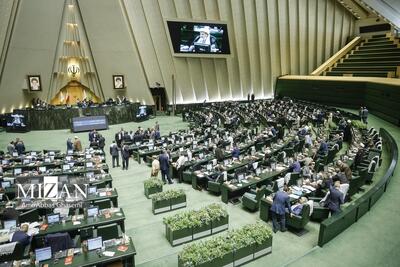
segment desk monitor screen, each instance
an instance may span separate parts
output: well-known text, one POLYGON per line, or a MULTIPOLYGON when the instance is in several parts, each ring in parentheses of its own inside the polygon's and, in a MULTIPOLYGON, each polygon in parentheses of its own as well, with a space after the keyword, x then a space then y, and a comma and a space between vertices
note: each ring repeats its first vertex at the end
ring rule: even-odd
POLYGON ((11 184, 12 186, 15 182, 15 178, 13 177, 3 177, 3 181, 9 181, 11 184))
POLYGON ((252 165, 252 166, 255 171, 258 167, 258 162, 254 162, 252 165))
POLYGON ((49 153, 49 156, 54 156, 55 155, 55 151, 49 151, 48 155, 49 153))
POLYGON ((88 193, 89 195, 93 195, 96 194, 97 190, 97 186, 89 186, 88 189, 88 193))
POLYGON ((45 158, 44 161, 46 163, 50 163, 51 161, 51 159, 49 158, 45 158))
POLYGON ((46 170, 46 166, 41 166, 40 168, 39 166, 39 171, 42 172, 46 172, 47 168, 46 170))
POLYGON ((3 188, 7 188, 11 187, 11 182, 9 181, 2 181, 1 184, 2 189, 3 188))
POLYGON ((63 171, 71 170, 70 169, 70 165, 68 164, 64 164, 63 167, 63 171))
POLYGON ((87 172, 86 174, 86 178, 87 177, 89 178, 94 177, 94 172, 87 172))
POLYGON ((200 153, 199 156, 200 159, 203 159, 204 158, 204 154, 202 153, 200 153))
POLYGON ((48 224, 55 224, 60 222, 60 214, 58 213, 54 213, 56 214, 48 214, 47 216, 47 220, 48 224))
POLYGON ((258 168, 255 170, 256 174, 256 175, 260 175, 261 174, 261 170, 262 169, 258 168))
POLYGON ((7 160, 2 160, 2 165, 8 165, 9 163, 9 161, 7 160))
POLYGON ((147 117, 148 113, 147 110, 147 106, 139 106, 137 111, 136 113, 136 117, 139 118, 143 118, 147 117))
POLYGON ((31 151, 30 155, 31 153, 31 156, 36 156, 37 154, 37 152, 35 151, 31 151))
POLYGON ((93 166, 93 162, 86 162, 86 167, 88 168, 92 168, 93 166))
POLYGON ((73 154, 73 150, 68 150, 67 153, 68 155, 72 155, 73 154))
POLYGON ((90 239, 87 240, 88 248, 89 251, 96 250, 96 249, 100 249, 102 246, 102 237, 100 237, 102 236, 90 239))
POLYGON ((15 169, 14 170, 14 175, 18 175, 22 173, 22 169, 21 168, 17 168, 15 169))
POLYGON ((30 163, 30 160, 28 159, 24 159, 23 162, 24 165, 26 165, 30 163))
POLYGON ((87 159, 91 159, 92 157, 92 155, 90 154, 86 154, 85 157, 87 159))
POLYGON ((96 206, 94 207, 89 207, 87 210, 87 217, 90 217, 97 216, 99 212, 99 208, 96 206))
POLYGON ((241 174, 238 174, 238 180, 239 184, 244 178, 245 180, 245 177, 243 173, 239 173, 241 174))
POLYGON ((212 164, 207 164, 206 169, 208 170, 206 171, 211 171, 212 169, 212 164))
POLYGON ((149 145, 148 148, 149 150, 153 150, 154 149, 154 145, 149 145))
POLYGON ((18 152, 13 152, 12 155, 14 157, 18 157, 18 152))
POLYGON ((163 146, 164 148, 167 147, 167 143, 163 143, 163 146))
POLYGON ((18 225, 17 224, 16 220, 6 220, 4 221, 3 222, 3 228, 5 229, 9 229, 14 228, 18 225))
POLYGON ((46 248, 36 249, 35 248, 35 252, 36 260, 40 262, 45 261, 51 259, 52 255, 51 247, 44 247, 46 248))
POLYGON ((224 165, 228 165, 229 164, 229 160, 227 159, 224 160, 224 165))

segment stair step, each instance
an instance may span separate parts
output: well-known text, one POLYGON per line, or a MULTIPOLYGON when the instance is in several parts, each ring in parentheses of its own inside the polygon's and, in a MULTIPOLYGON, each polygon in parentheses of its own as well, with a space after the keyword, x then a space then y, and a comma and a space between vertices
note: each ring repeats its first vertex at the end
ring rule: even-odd
POLYGON ((377 38, 386 37, 386 34, 380 34, 376 35, 373 35, 372 38, 377 38))
POLYGON ((361 71, 353 72, 338 72, 330 71, 325 74, 328 76, 343 76, 343 74, 352 74, 353 77, 383 77, 387 78, 387 72, 359 72, 361 71))
POLYGON ((372 62, 374 61, 368 62, 348 62, 345 60, 344 62, 340 63, 337 64, 338 68, 340 66, 356 66, 354 67, 361 66, 384 66, 395 67, 400 66, 400 62, 372 62))
POLYGON ((360 47, 359 50, 354 50, 354 53, 367 52, 396 52, 400 51, 400 48, 396 47, 388 48, 374 48, 364 47, 360 47))
POLYGON ((364 53, 350 54, 349 57, 350 58, 370 57, 387 57, 396 56, 400 56, 400 50, 399 52, 395 52, 379 53, 364 53))
POLYGON ((348 71, 356 71, 360 70, 371 71, 381 71, 392 72, 397 70, 397 67, 395 66, 359 66, 353 67, 347 66, 341 67, 343 66, 336 66, 338 67, 334 67, 333 70, 348 71))
POLYGON ((388 42, 384 43, 365 43, 364 45, 360 46, 361 49, 361 47, 370 49, 389 48, 394 48, 398 46, 392 42, 388 43, 388 42))
POLYGON ((368 39, 368 42, 373 42, 386 41, 390 41, 390 38, 388 37, 380 37, 378 38, 372 38, 368 39))
POLYGON ((343 60, 346 62, 368 62, 372 61, 381 62, 389 61, 394 62, 400 62, 400 56, 391 56, 373 57, 366 56, 364 57, 350 57, 346 59, 343 60))

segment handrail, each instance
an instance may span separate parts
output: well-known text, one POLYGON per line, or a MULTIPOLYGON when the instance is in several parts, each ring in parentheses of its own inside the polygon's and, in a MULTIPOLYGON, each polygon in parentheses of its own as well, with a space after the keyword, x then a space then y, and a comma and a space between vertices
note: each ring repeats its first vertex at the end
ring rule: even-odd
POLYGON ((341 58, 354 48, 357 45, 361 42, 361 37, 357 36, 340 50, 327 60, 309 75, 317 76, 321 75, 325 70, 333 65, 341 58))
POLYGON ((336 233, 332 231, 328 231, 330 226, 336 230, 340 229, 343 231, 354 223, 360 217, 359 214, 362 205, 364 209, 367 204, 369 209, 373 204, 371 200, 375 195, 376 192, 378 198, 380 197, 380 193, 383 187, 382 193, 386 191, 387 184, 389 183, 397 165, 398 157, 398 147, 396 142, 392 136, 384 128, 380 128, 380 134, 386 145, 389 150, 391 160, 388 168, 386 172, 379 182, 361 197, 352 203, 347 207, 339 214, 331 217, 325 220, 320 224, 320 228, 318 241, 318 245, 321 247, 327 243, 341 233, 341 232, 336 233))

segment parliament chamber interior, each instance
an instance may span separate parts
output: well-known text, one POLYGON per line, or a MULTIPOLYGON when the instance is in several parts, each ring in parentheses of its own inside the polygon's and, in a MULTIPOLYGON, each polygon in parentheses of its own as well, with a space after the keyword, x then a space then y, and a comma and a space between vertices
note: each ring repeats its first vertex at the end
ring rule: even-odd
POLYGON ((399 266, 400 228, 400 173, 397 167, 400 136, 400 2, 395 0, 2 0, 0 7, 0 267, 23 266, 179 267, 266 266, 270 267, 341 266, 399 266))

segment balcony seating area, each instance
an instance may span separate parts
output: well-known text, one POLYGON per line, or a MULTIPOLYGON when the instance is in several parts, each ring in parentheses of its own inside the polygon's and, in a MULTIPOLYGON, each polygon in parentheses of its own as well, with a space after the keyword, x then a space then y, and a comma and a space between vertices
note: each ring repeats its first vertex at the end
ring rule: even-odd
POLYGON ((376 35, 365 39, 357 46, 321 75, 328 76, 342 76, 365 77, 373 77, 396 78, 400 78, 400 47, 399 40, 388 34, 381 35, 376 35))

